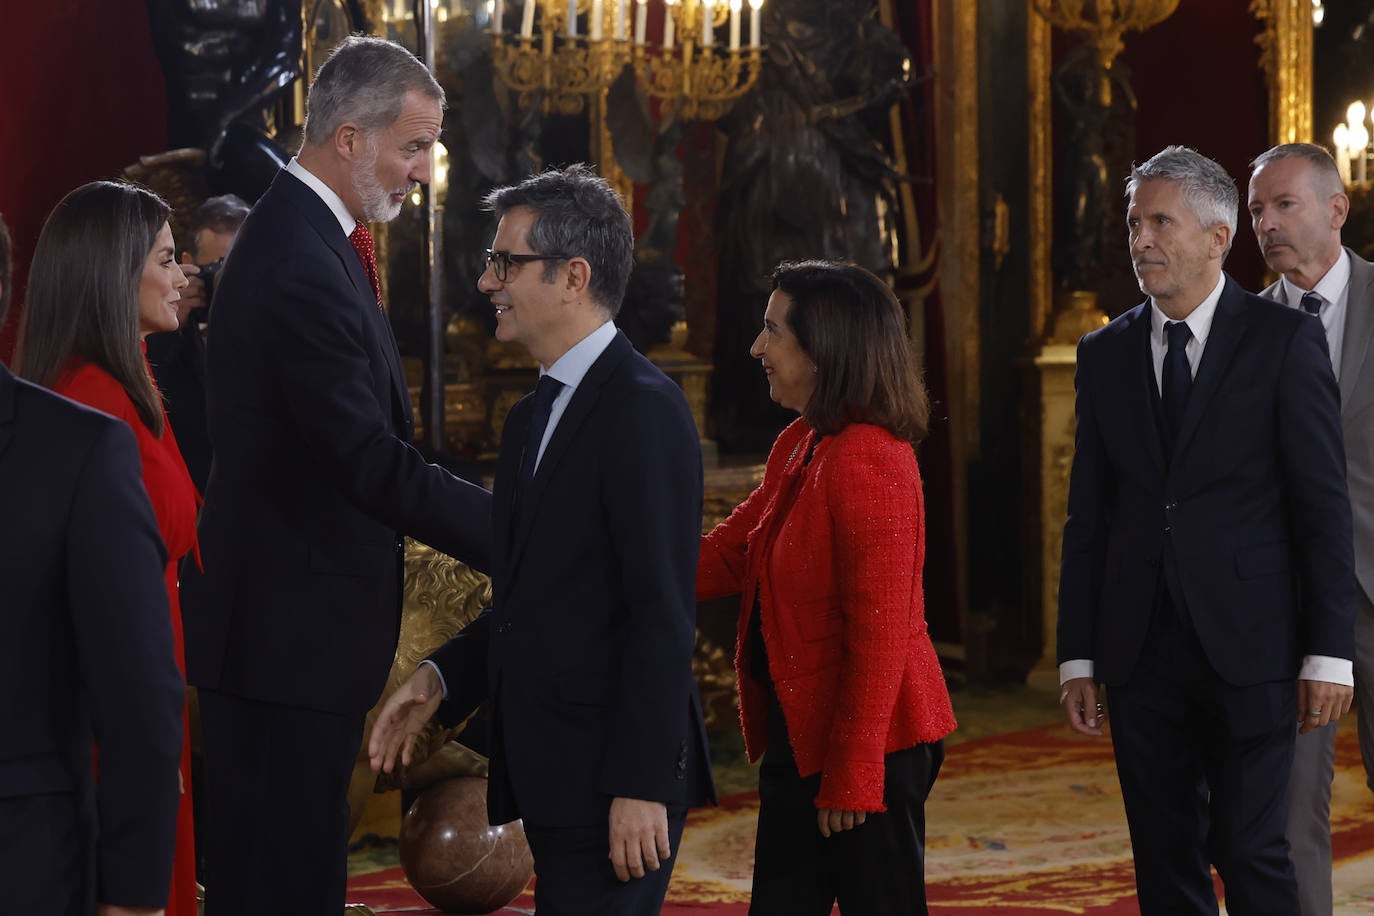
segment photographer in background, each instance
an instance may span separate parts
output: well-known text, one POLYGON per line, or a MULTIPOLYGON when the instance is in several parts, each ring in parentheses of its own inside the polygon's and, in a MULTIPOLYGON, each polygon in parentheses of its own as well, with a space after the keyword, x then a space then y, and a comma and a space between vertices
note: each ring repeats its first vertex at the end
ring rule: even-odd
POLYGON ((159 388, 164 394, 167 413, 193 481, 200 492, 204 492, 211 464, 211 449, 207 431, 204 376, 205 357, 204 335, 207 329, 214 279, 250 210, 249 204, 231 194, 208 198, 192 213, 191 224, 194 235, 194 251, 182 254, 183 269, 190 281, 178 308, 179 330, 148 336, 147 353, 159 388))

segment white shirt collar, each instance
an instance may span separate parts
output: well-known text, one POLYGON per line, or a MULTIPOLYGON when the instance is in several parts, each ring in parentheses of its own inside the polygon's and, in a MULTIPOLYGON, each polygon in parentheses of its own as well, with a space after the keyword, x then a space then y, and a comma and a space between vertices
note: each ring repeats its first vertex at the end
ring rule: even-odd
POLYGON ((547 370, 541 369, 541 376, 548 373, 569 389, 575 389, 581 382, 591 367, 615 338, 617 331, 613 321, 608 320, 593 331, 572 347, 551 366, 547 370))
MULTIPOLYGON (((1340 255, 1332 266, 1313 288, 1327 303, 1336 303, 1348 284, 1351 272, 1350 259, 1349 254, 1342 248, 1340 255)), ((1280 281, 1284 299, 1290 307, 1299 308, 1303 294, 1307 291, 1301 289, 1284 276, 1280 281)))
POLYGON ((336 218, 345 236, 350 236, 359 221, 353 217, 339 195, 325 183, 299 163, 294 156, 284 169, 298 179, 319 196, 336 218))
MULTIPOLYGON (((1225 285, 1226 275, 1222 273, 1214 289, 1184 320, 1199 347, 1205 346, 1217 305, 1225 285)), ((1173 320, 1163 313, 1151 297, 1151 316, 1152 335, 1161 340, 1164 336, 1164 322, 1173 320)))

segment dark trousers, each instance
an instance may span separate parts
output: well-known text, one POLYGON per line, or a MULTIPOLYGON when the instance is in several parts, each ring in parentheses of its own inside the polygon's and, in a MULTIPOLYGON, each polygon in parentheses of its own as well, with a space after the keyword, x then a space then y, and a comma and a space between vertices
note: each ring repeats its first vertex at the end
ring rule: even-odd
POLYGON ((820 834, 814 800, 820 787, 820 773, 802 779, 785 744, 779 753, 770 748, 760 768, 760 806, 750 916, 827 916, 837 900, 843 916, 903 916, 927 913, 924 877, 925 814, 923 808, 945 756, 942 741, 897 751, 885 757, 884 813, 869 813, 861 826, 824 837, 820 834))
POLYGON ((94 824, 87 806, 78 793, 54 793, 0 799, 0 890, 0 912, 65 916, 90 916, 94 911, 94 824))
POLYGON ((568 827, 541 827, 525 822, 524 827, 535 865, 535 905, 538 916, 656 916, 660 913, 673 868, 678 856, 687 809, 670 807, 668 811, 669 841, 673 856, 661 862, 658 871, 646 871, 645 876, 622 883, 617 879, 608 857, 610 845, 608 817, 596 825, 568 827))
POLYGON ((1233 916, 1293 916, 1299 912, 1296 884, 1285 837, 1289 775, 1293 760, 1296 713, 1296 684, 1290 680, 1236 688, 1222 681, 1211 667, 1190 624, 1164 598, 1156 612, 1141 658, 1128 684, 1109 686, 1111 731, 1133 849, 1141 914, 1214 914, 1219 912, 1208 865, 1215 865, 1225 885, 1227 911, 1233 916))
POLYGON ((343 911, 346 890, 347 790, 361 742, 363 718, 271 704, 201 688, 200 693, 207 791, 206 916, 339 916, 343 911))

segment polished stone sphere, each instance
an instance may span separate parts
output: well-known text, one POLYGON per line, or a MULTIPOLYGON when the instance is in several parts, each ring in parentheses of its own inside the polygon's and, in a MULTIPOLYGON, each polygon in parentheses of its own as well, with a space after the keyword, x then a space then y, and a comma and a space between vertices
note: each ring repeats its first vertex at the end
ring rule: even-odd
POLYGON ((487 823, 486 780, 478 777, 455 777, 433 785, 416 799, 402 821, 399 838, 399 853, 404 874, 418 893, 432 905, 445 912, 463 914, 491 913, 512 901, 526 887, 533 875, 533 859, 520 821, 494 827, 487 823))

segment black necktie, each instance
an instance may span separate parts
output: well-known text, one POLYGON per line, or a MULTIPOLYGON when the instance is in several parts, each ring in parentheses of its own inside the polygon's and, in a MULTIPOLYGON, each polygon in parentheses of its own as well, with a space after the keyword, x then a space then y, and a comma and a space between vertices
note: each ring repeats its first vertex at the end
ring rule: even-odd
POLYGON ((521 484, 527 483, 534 477, 539 449, 550 419, 552 405, 563 384, 546 373, 539 380, 533 396, 530 429, 521 460, 520 479, 521 484))
POLYGON ((1192 382, 1192 375, 1185 348, 1192 335, 1186 322, 1165 321, 1164 327, 1168 342, 1168 348, 1164 358, 1162 373, 1161 397, 1166 429, 1171 447, 1177 437, 1192 382))
POLYGON ((1321 296, 1313 291, 1310 291, 1303 294, 1301 298, 1300 305, 1301 309, 1307 314, 1315 316, 1319 315, 1321 306, 1324 300, 1321 296))

